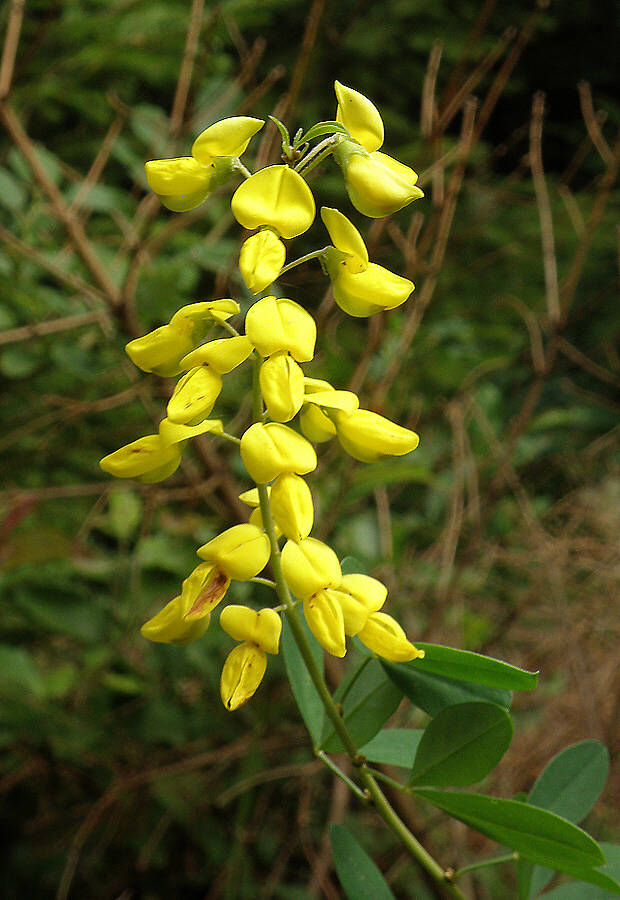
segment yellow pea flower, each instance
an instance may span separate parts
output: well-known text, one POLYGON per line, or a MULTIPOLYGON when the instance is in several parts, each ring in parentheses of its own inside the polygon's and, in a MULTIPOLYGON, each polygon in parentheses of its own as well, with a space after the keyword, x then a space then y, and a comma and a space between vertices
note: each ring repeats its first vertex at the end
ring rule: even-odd
POLYGON ((313 525, 314 515, 312 496, 309 488, 305 481, 297 475, 292 473, 285 473, 278 476, 272 486, 270 498, 272 511, 275 522, 283 534, 289 539, 298 543, 309 535, 313 525))
POLYGON ((188 370, 197 366, 207 365, 220 375, 227 374, 247 359, 252 352, 253 346, 247 337, 243 335, 209 341, 186 355, 180 360, 179 367, 183 370, 188 370))
POLYGON ((281 558, 283 575, 291 592, 298 598, 304 600, 309 598, 314 594, 337 583, 341 577, 341 570, 337 556, 329 546, 316 539, 308 537, 298 542, 288 540, 283 548, 281 558))
POLYGON ((333 246, 345 257, 340 261, 350 272, 355 273, 362 272, 368 268, 369 261, 367 248, 360 233, 345 215, 335 208, 321 207, 321 217, 330 236, 333 246))
POLYGON ((228 320, 231 316, 240 313, 240 306, 236 301, 230 298, 226 298, 210 301, 201 301, 186 305, 178 310, 172 317, 170 321, 171 325, 189 320, 193 323, 205 323, 210 324, 211 320, 218 322, 222 322, 228 320))
POLYGON ((210 618, 208 614, 197 620, 187 620, 184 615, 185 605, 181 596, 178 596, 172 600, 157 614, 141 626, 141 634, 146 638, 154 642, 171 643, 184 645, 199 639, 205 632, 209 626, 210 618))
POLYGON ((263 650, 271 654, 278 654, 282 623, 279 615, 273 608, 266 608, 256 611, 241 605, 230 604, 223 609, 220 615, 220 625, 227 634, 235 640, 240 642, 244 641, 255 644, 263 650))
POLYGON ((385 659, 394 662, 404 662, 423 657, 424 651, 419 650, 408 640, 402 627, 389 615, 379 612, 374 612, 368 619, 363 629, 359 631, 357 636, 365 646, 385 659))
POLYGON ((346 655, 346 644, 343 611, 334 594, 328 590, 322 590, 303 601, 304 614, 307 623, 314 636, 324 649, 332 655, 341 658, 346 655))
POLYGON ((175 212, 187 211, 198 207, 213 189, 228 180, 234 173, 234 159, 244 152, 250 139, 264 125, 263 121, 249 117, 232 117, 213 124, 201 133, 192 145, 192 156, 150 161, 144 165, 148 185, 159 197, 163 205, 175 212))
POLYGON ((178 381, 167 407, 167 417, 172 423, 196 425, 209 415, 222 388, 222 380, 220 375, 208 366, 197 366, 191 370, 178 381))
POLYGON ((377 150, 382 146, 384 138, 384 128, 382 119, 379 112, 372 102, 362 94, 335 81, 335 91, 338 102, 336 120, 344 125, 353 139, 358 142, 369 152, 377 150))
POLYGON ((313 447, 306 439, 288 426, 278 423, 255 423, 242 435, 240 447, 241 456, 246 469, 256 483, 268 483, 284 472, 293 472, 300 475, 306 474, 316 469, 317 457, 313 447))
POLYGON ((230 584, 231 579, 215 562, 206 562, 198 565, 183 582, 181 595, 184 607, 184 617, 186 621, 195 621, 209 615, 212 611, 224 597, 230 584))
POLYGON ((319 407, 307 402, 309 394, 326 391, 331 391, 335 390, 327 381, 305 377, 305 402, 300 414, 299 422, 302 433, 312 442, 319 443, 329 441, 336 433, 335 426, 319 407))
POLYGON ((316 339, 316 325, 313 318, 301 305, 289 299, 270 296, 259 300, 251 306, 246 315, 245 325, 246 335, 261 355, 266 357, 280 351, 288 351, 297 362, 307 362, 313 358, 316 339))
POLYGON ((268 536, 255 525, 249 523, 245 523, 231 527, 198 549, 197 553, 202 559, 216 564, 230 579, 245 581, 254 577, 263 569, 269 560, 270 552, 270 544, 268 536))
POLYGON ((301 408, 304 397, 304 375, 298 363, 285 351, 280 351, 267 358, 261 365, 259 376, 261 393, 265 403, 270 418, 277 422, 286 422, 291 420, 301 408))
POLYGON ((315 206, 314 199, 309 187, 301 176, 286 165, 276 165, 259 170, 238 187, 231 200, 231 209, 238 222, 250 231, 263 226, 271 226, 283 237, 289 239, 304 233, 312 224, 315 214, 315 206))
POLYGON ((334 147, 334 157, 343 171, 346 189, 353 206, 361 213, 372 218, 379 218, 395 212, 424 195, 416 185, 418 177, 414 170, 378 150, 368 154, 360 145, 344 139, 334 147))
POLYGON ((133 478, 143 483, 149 484, 161 481, 168 477, 177 469, 181 461, 182 449, 178 443, 169 444, 158 434, 144 436, 104 457, 99 464, 104 471, 116 477, 125 478, 133 478))
POLYGON ((265 651, 254 644, 245 642, 236 646, 229 654, 226 660, 221 674, 220 691, 222 701, 227 710, 234 711, 253 696, 259 686, 266 671, 267 659, 265 651))
POLYGON ((286 252, 285 246, 274 231, 270 228, 264 228, 247 239, 242 246, 239 261, 239 268, 248 290, 254 294, 258 294, 276 280, 285 262, 286 252))
POLYGON ((381 609, 385 602, 387 595, 387 588, 378 580, 360 573, 344 575, 334 590, 343 613, 345 633, 351 636, 356 635, 365 625, 370 615, 381 609))
POLYGON ((363 462, 374 462, 386 456, 401 456, 415 449, 420 441, 417 434, 392 422, 379 414, 366 410, 357 410, 350 413, 335 413, 335 422, 338 439, 345 451, 355 458, 363 462))

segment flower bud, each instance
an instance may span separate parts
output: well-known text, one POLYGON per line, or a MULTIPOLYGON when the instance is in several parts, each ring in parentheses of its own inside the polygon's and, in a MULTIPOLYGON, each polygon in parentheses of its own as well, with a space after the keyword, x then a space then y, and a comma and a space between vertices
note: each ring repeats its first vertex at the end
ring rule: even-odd
POLYGON ((241 456, 246 469, 256 483, 265 483, 271 481, 283 472, 292 472, 302 475, 314 470, 317 464, 316 452, 308 441, 288 426, 278 423, 255 423, 242 435, 240 448, 241 456))
POLYGON ((246 333, 251 342, 261 355, 266 357, 280 351, 288 351, 297 362, 305 362, 313 359, 316 336, 316 325, 311 315, 301 306, 292 300, 284 298, 266 297, 253 304, 248 311, 245 322, 246 333))
POLYGON ((336 427, 338 439, 345 451, 355 458, 363 462, 374 462, 385 456, 399 456, 408 453, 416 448, 420 440, 416 433, 400 426, 373 412, 366 410, 357 410, 351 413, 336 413, 336 427))
POLYGON ((377 109, 371 101, 362 94, 335 81, 335 90, 338 102, 336 120, 344 125, 353 139, 357 141, 369 152, 377 150, 383 144, 384 136, 384 128, 382 119, 377 109))
POLYGON ((293 238, 305 232, 312 224, 315 214, 315 204, 311 191, 303 178, 286 165, 276 165, 259 170, 239 186, 232 197, 231 206, 234 216, 241 225, 251 231, 265 225, 272 227, 285 238, 293 238))
POLYGON ((167 407, 167 415, 171 422, 178 424, 196 425, 209 415, 221 390, 222 384, 221 376, 214 371, 208 366, 199 366, 192 369, 180 379, 175 388, 167 407))
POLYGON ((264 125, 263 120, 242 116, 226 118, 211 125, 196 138, 192 147, 192 156, 206 166, 214 157, 240 157, 246 149, 251 139, 264 125))
POLYGON ((248 238, 242 246, 240 254, 239 267, 248 290, 256 295, 273 283, 280 273, 285 261, 286 253, 285 246, 271 228, 265 228, 248 238))
POLYGON ((378 580, 362 574, 344 575, 334 590, 343 612, 345 632, 349 635, 354 636, 363 628, 371 614, 382 608, 387 595, 387 588, 378 580))
POLYGON ((249 523, 245 523, 231 527, 198 549, 197 553, 204 560, 215 563, 229 578, 241 581, 249 580, 258 574, 267 564, 270 554, 270 544, 268 536, 257 527, 249 523))
POLYGON ((181 460, 182 451, 178 444, 168 444, 158 435, 147 435, 117 450, 103 458, 100 462, 100 467, 106 472, 116 477, 125 478, 133 478, 148 484, 157 482, 165 479, 177 469, 181 460))
POLYGON ((253 643, 268 653, 277 654, 282 627, 281 619, 278 613, 271 608, 264 608, 258 611, 239 605, 227 605, 220 615, 220 625, 227 634, 235 640, 253 643))
POLYGON ((317 640, 326 651, 332 655, 341 658, 346 655, 346 645, 343 612, 337 600, 330 591, 320 591, 309 598, 305 599, 303 605, 305 618, 310 629, 317 640))
POLYGON ((272 511, 275 522, 286 537, 298 543, 309 535, 313 525, 314 514, 312 496, 309 488, 305 481, 297 475, 292 473, 286 473, 279 476, 273 484, 270 499, 272 511))
POLYGON ((408 640, 404 631, 398 623, 389 615, 379 612, 374 612, 368 619, 364 627, 357 636, 365 646, 385 659, 394 662, 404 662, 423 657, 424 651, 419 650, 408 640))
POLYGON ((253 351, 252 344, 246 336, 240 335, 211 341, 199 347, 188 354, 180 360, 180 370, 187 370, 202 365, 207 365, 220 375, 227 374, 247 359, 253 351))
POLYGON ((141 634, 149 640, 156 642, 182 644, 187 644, 200 638, 205 632, 209 626, 210 618, 208 614, 197 620, 189 621, 185 619, 184 614, 185 607, 181 595, 172 600, 157 614, 141 627, 141 634))
POLYGON ((292 419, 302 406, 304 395, 304 377, 301 368, 286 351, 281 351, 266 359, 261 366, 259 375, 261 392, 271 419, 277 422, 286 422, 292 419))
POLYGON ((236 709, 252 697, 260 684, 266 670, 267 662, 265 651, 253 644, 243 643, 237 646, 231 651, 226 660, 222 672, 220 686, 221 698, 225 707, 231 711, 236 709))
POLYGON ((281 560, 284 577, 291 592, 298 598, 304 600, 321 590, 332 586, 340 580, 341 576, 340 564, 336 555, 329 546, 314 538, 305 538, 298 543, 291 540, 287 541, 282 551, 281 560))

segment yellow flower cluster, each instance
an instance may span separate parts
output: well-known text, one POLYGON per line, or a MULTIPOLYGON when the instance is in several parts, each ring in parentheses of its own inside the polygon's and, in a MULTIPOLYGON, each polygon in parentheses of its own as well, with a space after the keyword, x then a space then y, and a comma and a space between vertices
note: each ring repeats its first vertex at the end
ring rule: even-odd
MULTIPOLYGON (((291 603, 289 592, 301 603, 310 630, 326 651, 340 658, 346 654, 346 637, 357 636, 371 651, 391 661, 406 661, 422 656, 393 618, 382 611, 388 591, 379 581, 363 574, 343 574, 336 553, 326 544, 310 536, 315 521, 312 495, 304 477, 318 466, 315 445, 336 437, 344 451, 364 463, 411 452, 418 445, 418 435, 361 406, 357 395, 335 388, 327 381, 306 377, 301 366, 314 358, 317 329, 313 318, 299 303, 273 292, 256 300, 246 312, 244 335, 229 325, 227 320, 241 312, 239 302, 229 298, 193 303, 178 310, 166 324, 126 345, 127 354, 141 370, 166 377, 179 376, 157 434, 147 435, 106 456, 99 465, 110 474, 154 484, 177 470, 186 441, 199 434, 212 433, 237 441, 244 466, 256 486, 240 496, 254 509, 249 522, 231 527, 197 550, 202 561, 183 582, 180 594, 142 626, 142 634, 152 641, 184 644, 200 638, 207 629, 213 609, 223 600, 232 581, 250 581, 261 574, 274 553, 281 556, 283 582, 276 585, 283 607, 291 603), (262 412, 238 439, 225 434, 221 420, 209 418, 222 388, 222 378, 251 357, 257 372, 256 389, 262 412), (225 326, 229 336, 211 339, 211 329, 225 326), (298 416, 300 432, 291 423, 298 416)), ((238 159, 263 122, 246 117, 235 117, 213 124, 194 141, 191 157, 153 161, 146 164, 147 182, 171 211, 193 210, 219 184, 241 171, 247 176, 232 196, 231 209, 240 225, 255 232, 242 244, 239 271, 249 292, 260 295, 280 276, 286 257, 285 241, 306 232, 315 218, 315 202, 304 176, 289 165, 274 165, 249 175, 238 159)), ((330 150, 343 170, 347 190, 355 208, 369 216, 387 215, 421 196, 414 172, 378 151, 383 142, 383 122, 374 105, 361 94, 336 82, 337 120, 347 134, 332 134, 330 150)), ((336 303, 351 316, 364 317, 402 305, 414 289, 413 283, 369 261, 367 248, 357 228, 337 208, 321 207, 321 217, 332 243, 317 254, 330 278, 336 303)), ((254 694, 265 672, 268 654, 277 654, 282 622, 277 610, 227 605, 220 614, 220 625, 237 643, 223 666, 220 695, 226 708, 234 710, 254 694)))

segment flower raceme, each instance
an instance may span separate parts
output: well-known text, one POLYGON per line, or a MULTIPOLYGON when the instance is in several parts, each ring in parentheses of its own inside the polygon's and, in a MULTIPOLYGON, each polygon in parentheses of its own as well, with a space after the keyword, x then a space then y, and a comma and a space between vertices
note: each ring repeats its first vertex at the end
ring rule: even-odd
POLYGON ((201 204, 211 191, 231 178, 234 172, 234 160, 244 152, 250 140, 263 126, 263 120, 243 116, 228 118, 213 124, 199 135, 194 142, 191 156, 170 159, 154 160, 146 163, 145 169, 148 185, 159 197, 163 205, 172 211, 181 212, 192 210, 201 204))

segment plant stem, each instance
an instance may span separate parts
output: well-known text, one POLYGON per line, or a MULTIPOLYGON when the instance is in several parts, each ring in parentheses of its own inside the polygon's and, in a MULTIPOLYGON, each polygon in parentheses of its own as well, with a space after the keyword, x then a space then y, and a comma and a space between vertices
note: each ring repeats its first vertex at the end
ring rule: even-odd
MULTIPOLYGON (((449 882, 444 871, 413 835, 388 801, 363 759, 327 686, 313 655, 300 621, 282 571, 280 550, 278 544, 266 484, 257 484, 264 529, 269 536, 271 547, 271 563, 278 596, 284 607, 291 631, 315 688, 342 744, 359 773, 359 777, 366 789, 364 796, 372 801, 378 814, 421 866, 444 892, 448 896, 457 900, 467 900, 459 888, 449 882)), ((255 422, 262 422, 263 406, 259 381, 261 358, 256 354, 253 360, 253 417, 255 422)), ((323 759, 319 749, 316 755, 323 759)))
POLYGON ((405 793, 409 792, 407 786, 401 783, 382 772, 371 767, 369 770, 375 779, 382 781, 391 787, 405 793))
POLYGON ((234 162, 234 168, 243 175, 247 180, 252 174, 242 162, 237 158, 234 162))
POLYGON ((323 255, 329 248, 328 246, 319 250, 311 252, 284 266, 280 271, 279 276, 297 266, 314 258, 317 258, 323 255))
POLYGON ((299 160, 295 167, 295 171, 301 172, 302 169, 305 169, 304 176, 321 161, 327 156, 333 152, 333 148, 337 142, 335 135, 331 135, 315 146, 306 156, 299 160))
POLYGON ((315 754, 324 764, 328 768, 342 780, 360 800, 366 803, 368 802, 368 796, 331 760, 323 750, 316 750, 315 754))
POLYGON ((519 854, 516 852, 512 852, 498 857, 470 864, 457 870, 452 877, 454 881, 458 880, 463 874, 483 868, 489 867, 505 863, 506 862, 516 862, 519 858, 519 854))

